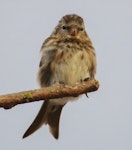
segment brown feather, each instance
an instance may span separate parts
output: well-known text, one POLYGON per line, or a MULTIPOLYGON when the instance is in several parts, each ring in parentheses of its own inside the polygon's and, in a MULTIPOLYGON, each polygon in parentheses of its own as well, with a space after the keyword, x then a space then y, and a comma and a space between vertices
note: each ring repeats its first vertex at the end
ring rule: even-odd
POLYGON ((38 114, 33 122, 27 130, 23 136, 23 138, 25 138, 30 135, 32 134, 44 124, 48 124, 50 129, 50 131, 55 138, 58 139, 59 135, 59 124, 60 116, 62 109, 64 105, 54 105, 49 102, 51 101, 45 101, 42 106, 38 114))

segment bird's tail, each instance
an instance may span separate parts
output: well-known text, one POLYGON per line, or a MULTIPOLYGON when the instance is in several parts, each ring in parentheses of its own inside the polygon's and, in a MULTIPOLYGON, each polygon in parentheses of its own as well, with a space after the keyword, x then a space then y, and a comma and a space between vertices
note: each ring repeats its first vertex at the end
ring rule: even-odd
POLYGON ((49 126, 50 131, 51 133, 54 137, 54 138, 58 139, 59 135, 59 122, 62 109, 64 105, 55 105, 50 102, 50 99, 49 101, 45 101, 42 105, 40 110, 38 114, 31 125, 30 126, 27 130, 23 136, 23 138, 25 138, 33 133, 38 129, 44 124, 48 124, 49 126))

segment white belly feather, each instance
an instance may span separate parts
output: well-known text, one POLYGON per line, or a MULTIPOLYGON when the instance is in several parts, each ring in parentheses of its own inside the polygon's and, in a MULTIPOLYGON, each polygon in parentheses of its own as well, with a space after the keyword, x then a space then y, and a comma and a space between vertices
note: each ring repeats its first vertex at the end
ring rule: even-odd
MULTIPOLYGON (((75 54, 72 58, 67 60, 66 62, 62 63, 60 63, 56 64, 55 69, 55 71, 52 82, 53 83, 61 81, 65 83, 64 84, 70 85, 74 85, 78 82, 80 82, 80 81, 90 77, 90 75, 88 71, 88 64, 87 60, 85 56, 83 57, 85 58, 81 59, 80 58, 82 54, 82 51, 77 51, 79 52, 75 54)), ((57 104, 59 104, 63 105, 69 101, 73 101, 78 100, 80 96, 78 97, 69 97, 58 99, 56 99, 50 100, 57 104)))

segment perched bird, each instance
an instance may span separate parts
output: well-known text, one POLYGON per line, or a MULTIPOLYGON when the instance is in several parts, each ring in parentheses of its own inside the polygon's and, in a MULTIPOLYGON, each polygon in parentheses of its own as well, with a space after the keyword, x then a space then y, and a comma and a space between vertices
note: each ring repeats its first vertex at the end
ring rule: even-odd
MULTIPOLYGON (((95 77, 96 69, 96 56, 94 48, 90 39, 85 30, 84 22, 82 18, 79 16, 75 14, 71 14, 69 15, 65 15, 59 22, 52 33, 44 42, 41 48, 42 57, 41 58, 38 74, 38 80, 41 87, 45 87, 50 86, 55 83, 62 83, 66 85, 75 85, 75 84, 85 80, 86 79, 92 79, 95 77)), ((71 98, 67 97, 69 98, 56 99, 52 99, 44 102, 38 114, 33 122, 23 136, 23 138, 24 138, 32 134, 44 124, 48 124, 51 133, 54 137, 54 138, 58 139, 59 135, 59 122, 62 109, 67 102, 70 101, 76 100, 78 98, 71 98)))

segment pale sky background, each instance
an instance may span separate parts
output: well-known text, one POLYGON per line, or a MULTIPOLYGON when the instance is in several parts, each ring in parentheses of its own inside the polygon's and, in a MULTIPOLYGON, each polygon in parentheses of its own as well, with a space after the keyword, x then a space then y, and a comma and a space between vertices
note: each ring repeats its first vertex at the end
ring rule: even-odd
POLYGON ((39 87, 36 81, 36 77, 40 58, 39 51, 44 39, 49 36, 62 16, 72 13, 76 13, 84 18, 86 28, 96 49, 98 64, 98 69, 96 77, 100 83, 100 87, 98 91, 90 94, 88 100, 84 95, 79 101, 67 104, 64 108, 61 116, 60 127, 60 136, 59 140, 55 140, 48 131, 48 127, 44 126, 37 132, 31 136, 23 140, 22 136, 38 112, 42 102, 36 102, 17 106, 9 110, 0 109, 0 150, 60 150, 60 149, 67 150, 132 150, 132 77, 132 11, 132 0, 58 0, 8 0, 1 0, 0 3, 0 94, 12 93, 27 90, 34 89, 39 87))

